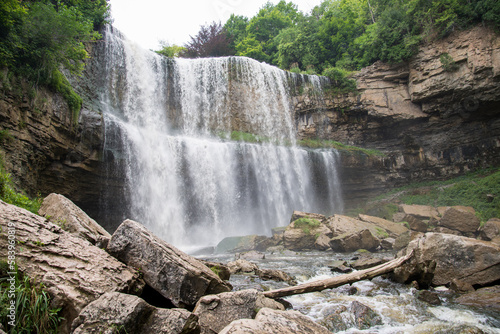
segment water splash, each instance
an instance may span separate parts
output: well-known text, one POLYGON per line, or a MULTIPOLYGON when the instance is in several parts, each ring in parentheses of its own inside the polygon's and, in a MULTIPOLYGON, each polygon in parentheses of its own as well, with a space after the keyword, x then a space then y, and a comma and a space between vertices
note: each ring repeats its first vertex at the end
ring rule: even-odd
POLYGON ((194 245, 213 245, 226 235, 269 234, 272 227, 287 225, 293 210, 332 213, 342 211, 339 182, 336 169, 338 158, 337 152, 332 150, 317 151, 307 150, 294 146, 295 140, 290 84, 305 79, 248 58, 233 57, 189 60, 183 59, 171 60, 141 49, 110 28, 105 34, 105 68, 102 99, 106 127, 106 151, 113 156, 113 161, 122 169, 127 182, 127 206, 124 210, 128 218, 140 221, 162 238, 179 246, 194 245), (247 132, 268 139, 267 143, 255 144, 227 140, 233 130, 247 132))

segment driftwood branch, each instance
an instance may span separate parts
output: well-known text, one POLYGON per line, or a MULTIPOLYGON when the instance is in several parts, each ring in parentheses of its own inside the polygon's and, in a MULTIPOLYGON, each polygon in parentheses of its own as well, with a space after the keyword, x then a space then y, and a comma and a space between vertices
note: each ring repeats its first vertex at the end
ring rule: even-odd
POLYGON ((280 289, 263 292, 265 296, 271 298, 277 298, 325 290, 326 289, 330 289, 338 287, 342 285, 349 284, 362 280, 369 279, 391 272, 398 267, 411 258, 413 252, 375 267, 331 278, 307 283, 280 289))

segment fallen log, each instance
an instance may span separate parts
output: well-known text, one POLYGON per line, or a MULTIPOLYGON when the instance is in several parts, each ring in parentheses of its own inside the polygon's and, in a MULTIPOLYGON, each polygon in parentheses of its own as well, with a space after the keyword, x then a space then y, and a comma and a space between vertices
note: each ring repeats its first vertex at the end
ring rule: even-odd
POLYGON ((320 291, 335 288, 347 284, 355 283, 355 282, 367 279, 371 279, 378 276, 391 272, 398 267, 411 258, 413 251, 408 254, 372 268, 354 272, 326 279, 302 284, 298 285, 264 292, 264 296, 272 299, 294 295, 320 291))

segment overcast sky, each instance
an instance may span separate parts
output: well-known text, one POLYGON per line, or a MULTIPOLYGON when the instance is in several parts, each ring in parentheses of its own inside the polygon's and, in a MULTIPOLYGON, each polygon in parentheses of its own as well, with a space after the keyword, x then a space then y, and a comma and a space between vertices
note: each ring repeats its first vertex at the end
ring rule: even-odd
MULTIPOLYGON (((121 31, 130 39, 138 43, 144 48, 155 50, 159 49, 158 41, 163 40, 171 44, 183 45, 190 40, 189 36, 195 36, 198 32, 201 25, 205 25, 215 21, 224 24, 232 13, 252 18, 267 1, 263 0, 178 0, 174 1, 156 0, 110 0, 112 16, 114 20, 113 25, 121 31)), ((317 5, 323 0, 292 0, 302 12, 309 13, 317 5)), ((270 1, 276 4, 279 0, 270 1)))

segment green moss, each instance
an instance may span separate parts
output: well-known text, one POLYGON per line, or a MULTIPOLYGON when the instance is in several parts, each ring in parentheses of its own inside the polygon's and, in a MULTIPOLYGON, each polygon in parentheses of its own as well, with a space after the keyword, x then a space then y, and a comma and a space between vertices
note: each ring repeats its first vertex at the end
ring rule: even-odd
POLYGON ((83 100, 74 90, 69 82, 65 76, 58 70, 53 72, 49 85, 49 86, 64 97, 72 114, 72 120, 75 126, 78 122, 79 114, 82 107, 83 100))
POLYGON ((385 156, 385 154, 379 150, 369 149, 362 148, 354 146, 346 145, 336 141, 331 140, 311 139, 298 140, 297 145, 310 148, 331 148, 351 153, 360 153, 365 154, 369 156, 385 156))
POLYGON ((379 227, 376 227, 376 232, 377 236, 383 239, 389 237, 389 234, 383 229, 379 227))
POLYGON ((315 229, 321 225, 321 222, 316 219, 303 217, 298 219, 294 221, 294 228, 302 229, 303 233, 309 234, 311 233, 311 229, 315 229))

